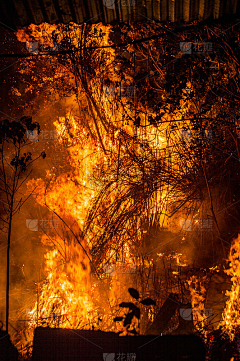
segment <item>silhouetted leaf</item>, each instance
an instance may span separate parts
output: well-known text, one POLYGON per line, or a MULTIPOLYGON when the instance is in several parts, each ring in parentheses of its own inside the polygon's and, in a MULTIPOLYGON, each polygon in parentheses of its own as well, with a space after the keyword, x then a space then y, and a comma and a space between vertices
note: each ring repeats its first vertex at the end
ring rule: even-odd
POLYGON ((140 310, 136 305, 133 311, 136 318, 140 319, 140 310))
POLYGON ((121 302, 123 303, 119 304, 119 307, 122 307, 131 309, 131 310, 135 308, 133 307, 136 307, 133 303, 129 302, 121 302))
POLYGON ((116 322, 124 320, 123 319, 123 317, 115 317, 113 321, 116 322))
POLYGON ((156 305, 156 302, 150 298, 147 298, 139 302, 142 303, 144 305, 148 306, 152 305, 156 305))
POLYGON ((132 288, 129 288, 128 291, 133 298, 138 299, 139 299, 140 295, 139 297, 139 293, 136 289, 132 288))
POLYGON ((134 316, 134 312, 132 311, 128 313, 125 318, 124 322, 124 326, 130 325, 134 316))

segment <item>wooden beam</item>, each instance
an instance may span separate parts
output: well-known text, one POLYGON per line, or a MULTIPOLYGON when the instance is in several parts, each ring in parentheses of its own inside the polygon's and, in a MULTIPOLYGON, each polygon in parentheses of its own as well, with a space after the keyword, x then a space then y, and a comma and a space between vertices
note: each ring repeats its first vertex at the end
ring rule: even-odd
POLYGON ((171 293, 162 306, 156 317, 156 318, 151 325, 147 330, 145 334, 148 335, 162 335, 160 334, 167 330, 167 326, 173 315, 174 315, 180 304, 177 300, 177 298, 175 294, 171 293))

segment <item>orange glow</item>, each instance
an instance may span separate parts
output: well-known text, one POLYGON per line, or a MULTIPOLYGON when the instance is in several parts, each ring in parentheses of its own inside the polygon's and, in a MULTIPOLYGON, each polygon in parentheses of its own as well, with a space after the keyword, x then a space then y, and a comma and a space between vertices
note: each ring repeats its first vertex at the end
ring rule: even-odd
POLYGON ((230 268, 225 271, 227 275, 231 276, 232 286, 231 290, 226 292, 227 300, 223 315, 222 314, 223 319, 221 325, 224 330, 228 335, 231 340, 233 340, 235 335, 236 331, 239 330, 240 324, 240 310, 239 299, 240 293, 239 295, 240 289, 240 263, 239 259, 240 253, 240 235, 234 241, 231 247, 228 260, 230 262, 229 267, 230 268))

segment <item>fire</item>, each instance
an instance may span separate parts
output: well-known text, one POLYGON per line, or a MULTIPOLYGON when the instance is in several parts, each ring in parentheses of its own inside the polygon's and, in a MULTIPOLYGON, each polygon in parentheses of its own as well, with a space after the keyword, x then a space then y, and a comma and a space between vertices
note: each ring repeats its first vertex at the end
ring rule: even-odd
POLYGON ((239 330, 240 322, 239 296, 240 288, 240 264, 239 260, 240 252, 240 234, 237 239, 235 239, 231 246, 228 260, 229 262, 229 268, 225 271, 227 275, 231 276, 232 286, 231 291, 226 291, 226 295, 228 298, 225 309, 224 308, 223 319, 221 325, 223 329, 232 341, 233 340, 236 332, 239 330))
MULTIPOLYGON (((150 146, 146 152, 154 153, 152 157, 154 161, 166 155, 167 123, 172 117, 165 115, 165 126, 153 127, 145 117, 146 109, 140 109, 140 123, 144 125, 148 124, 148 131, 140 127, 136 128, 132 119, 126 124, 123 114, 133 112, 134 94, 132 102, 126 97, 118 104, 110 99, 101 89, 101 76, 89 76, 87 89, 91 97, 91 102, 78 84, 76 97, 71 98, 69 108, 73 106, 74 100, 81 104, 78 115, 69 110, 66 116, 62 116, 55 120, 54 125, 58 133, 58 146, 64 148, 68 155, 66 160, 67 166, 60 175, 54 168, 48 170, 45 179, 36 179, 28 182, 29 191, 34 190, 34 196, 37 203, 48 208, 49 217, 58 217, 60 228, 55 228, 51 234, 43 234, 42 243, 49 248, 45 256, 44 279, 39 282, 37 299, 33 308, 29 313, 29 327, 44 326, 81 329, 91 329, 95 328, 107 331, 115 331, 119 329, 113 322, 113 317, 121 315, 116 307, 127 293, 130 275, 117 272, 97 274, 94 263, 90 256, 95 233, 101 232, 101 224, 94 225, 92 239, 83 236, 83 228, 89 207, 104 179, 104 172, 110 165, 113 169, 119 158, 126 150, 125 144, 120 144, 121 137, 125 136, 138 155, 143 153, 142 145, 147 142, 150 146), (101 118, 93 103, 100 104, 101 118), (98 116, 100 125, 98 129, 94 121, 98 116), (89 109, 86 116, 81 107, 89 109), (134 145, 133 135, 136 141, 134 145)), ((103 258, 100 266, 104 267, 105 262, 114 266, 116 270, 121 268, 124 263, 133 266, 138 266, 131 251, 131 233, 127 240, 122 239, 122 256, 116 255, 116 244, 111 248, 103 258)), ((61 26, 44 24, 37 26, 31 25, 29 32, 36 41, 49 41, 54 30, 62 39, 61 26)), ((108 80, 113 83, 121 81, 121 77, 111 65, 115 57, 115 49, 101 49, 95 60, 105 52, 106 63, 103 61, 98 70, 100 74, 104 67, 108 68, 108 80)), ((161 213, 159 224, 164 224, 164 215, 168 200, 167 188, 162 187, 161 191, 157 190, 151 213, 161 213)), ((97 46, 110 45, 109 35, 112 27, 97 24, 92 27, 91 35, 95 36, 97 46)), ((77 48, 82 26, 71 24, 70 31, 73 46, 77 48)), ((169 260, 174 259, 176 270, 187 265, 184 256, 181 253, 169 256, 169 260)), ((203 297, 192 288, 193 309, 203 308, 203 297)), ((27 31, 20 30, 17 37, 22 41, 32 40, 27 31)), ((182 101, 182 111, 175 115, 176 120, 181 120, 187 110, 186 102, 182 101)), ((59 78, 64 69, 60 64, 55 76, 59 78)), ((107 201, 113 203, 116 197, 113 191, 107 201)), ((133 80, 132 76, 126 75, 126 83, 132 84, 133 80)), ((131 171, 136 179, 140 178, 131 165, 131 171)), ((69 66, 67 74, 72 76, 73 69, 69 66)), ((151 259, 147 265, 147 267, 152 265, 151 259)), ((167 154, 170 159, 173 154, 167 154)), ((176 277, 180 271, 175 271, 176 277)), ((138 230, 137 237, 141 237, 138 230)), ((192 85, 188 83, 189 90, 192 85)), ((191 282, 197 281, 192 278, 191 282)), ((151 114, 153 118, 157 115, 151 114)))
POLYGON ((65 260, 64 261, 62 255, 56 248, 45 255, 45 270, 46 278, 41 286, 41 292, 38 300, 34 308, 31 312, 32 317, 31 322, 31 326, 44 326, 68 328, 89 328, 95 320, 97 315, 92 304, 91 295, 90 265, 90 261, 78 243, 64 244, 62 239, 58 238, 56 241, 62 246, 65 246, 66 250, 65 260))
MULTIPOLYGON (((43 206, 47 205, 48 210, 52 213, 52 217, 59 217, 60 228, 55 227, 51 234, 43 234, 42 243, 51 249, 45 255, 44 281, 39 282, 37 300, 32 310, 28 313, 29 321, 29 327, 44 326, 80 329, 90 329, 94 328, 111 331, 119 330, 119 326, 113 322, 114 315, 112 310, 121 302, 123 293, 127 293, 127 284, 128 275, 117 272, 111 275, 107 273, 96 276, 95 269, 90 256, 91 242, 83 237, 82 227, 85 221, 90 200, 94 197, 97 187, 90 175, 99 170, 99 163, 104 163, 104 156, 100 149, 84 130, 79 131, 79 125, 74 116, 69 113, 66 118, 62 116, 54 123, 59 135, 59 144, 67 144, 69 164, 72 170, 57 176, 54 169, 47 171, 46 179, 37 179, 28 182, 29 190, 35 189, 34 196, 37 202, 43 206), (69 129, 65 128, 68 123, 69 129)), ((126 263, 133 266, 129 244, 125 243, 123 249, 123 258, 126 263)), ((118 261, 114 264, 117 271, 122 270, 124 264, 118 261)), ((115 249, 109 251, 107 257, 114 261, 115 249)))
POLYGON ((192 312, 193 316, 193 321, 195 329, 199 331, 206 339, 207 335, 207 332, 205 328, 205 327, 207 320, 207 316, 205 313, 204 303, 205 301, 206 290, 204 286, 204 281, 206 280, 206 276, 201 279, 196 276, 192 276, 189 280, 188 282, 191 295, 192 312))
MULTIPOLYGON (((34 309, 33 314, 38 316, 33 325, 48 325, 52 326, 57 324, 59 327, 88 328, 96 316, 91 298, 91 261, 87 241, 82 238, 82 232, 81 227, 84 222, 89 202, 94 195, 94 191, 87 183, 87 170, 93 169, 97 159, 91 156, 94 149, 94 143, 89 141, 86 146, 82 146, 80 141, 77 142, 75 137, 75 143, 69 143, 69 161, 73 171, 56 177, 54 171, 48 171, 45 183, 42 179, 34 180, 28 183, 30 189, 35 188, 35 197, 38 203, 47 205, 48 209, 60 218, 61 229, 55 227, 54 235, 44 234, 41 241, 46 245, 55 244, 54 249, 49 251, 45 256, 45 271, 46 278, 41 286, 41 293, 34 309)), ((65 130, 66 119, 62 116, 55 124, 60 136, 60 142, 71 141, 71 138, 65 138, 70 135, 65 130)), ((73 117, 67 116, 74 132, 78 133, 78 128, 73 117)), ((83 131, 80 138, 87 137, 83 131)))

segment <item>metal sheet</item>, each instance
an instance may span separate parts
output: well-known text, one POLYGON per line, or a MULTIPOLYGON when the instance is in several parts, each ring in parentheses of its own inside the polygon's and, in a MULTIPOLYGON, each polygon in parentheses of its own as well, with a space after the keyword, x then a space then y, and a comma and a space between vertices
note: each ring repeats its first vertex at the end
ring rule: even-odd
POLYGON ((7 26, 14 27, 19 27, 26 26, 32 23, 39 24, 43 22, 52 23, 65 23, 74 22, 81 23, 85 22, 94 23, 100 22, 107 23, 118 21, 143 21, 148 19, 158 21, 182 21, 203 20, 210 17, 215 18, 220 18, 227 14, 235 16, 240 9, 240 0, 142 0, 2 0, 1 5, 0 21, 7 26))

